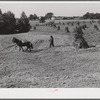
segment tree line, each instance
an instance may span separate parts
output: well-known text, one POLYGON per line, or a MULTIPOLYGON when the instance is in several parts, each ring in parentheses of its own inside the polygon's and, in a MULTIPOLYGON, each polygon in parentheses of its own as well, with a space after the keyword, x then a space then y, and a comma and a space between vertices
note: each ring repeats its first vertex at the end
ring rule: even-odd
POLYGON ((48 13, 43 17, 42 17, 39 19, 39 18, 36 14, 32 15, 31 13, 29 17, 27 17, 24 11, 22 12, 20 18, 15 18, 15 14, 10 11, 8 11, 4 13, 3 14, 0 8, 0 34, 14 34, 18 33, 27 32, 30 30, 31 26, 29 21, 31 20, 40 20, 40 22, 45 22, 46 19, 51 19, 53 15, 53 13, 48 13))
MULTIPOLYGON (((10 11, 3 13, 2 12, 0 8, 0 34, 13 34, 17 33, 28 32, 30 30, 31 26, 30 24, 30 20, 39 20, 40 23, 44 23, 46 19, 50 19, 51 20, 54 15, 52 12, 48 12, 45 16, 41 16, 40 19, 35 13, 34 15, 32 14, 29 15, 31 16, 27 17, 24 11, 22 12, 20 18, 15 18, 14 12, 13 14, 11 11, 10 11)), ((96 14, 87 12, 86 14, 80 17, 74 16, 72 18, 87 19, 100 19, 100 13, 94 13, 96 14)), ((68 17, 64 17, 63 21, 64 20, 70 18, 68 17)))
POLYGON ((21 13, 21 17, 19 18, 15 18, 15 15, 10 11, 3 13, 2 12, 0 8, 0 34, 12 34, 24 32, 28 32, 30 29, 31 28, 28 17, 26 16, 25 12, 23 12, 21 13))
POLYGON ((54 14, 52 12, 48 12, 45 16, 41 16, 40 19, 36 14, 32 15, 34 14, 30 14, 29 19, 30 20, 39 20, 40 23, 44 23, 46 21, 44 20, 50 19, 51 21, 51 17, 52 18, 54 14))
POLYGON ((100 19, 100 13, 91 13, 88 12, 80 18, 84 19, 100 19))

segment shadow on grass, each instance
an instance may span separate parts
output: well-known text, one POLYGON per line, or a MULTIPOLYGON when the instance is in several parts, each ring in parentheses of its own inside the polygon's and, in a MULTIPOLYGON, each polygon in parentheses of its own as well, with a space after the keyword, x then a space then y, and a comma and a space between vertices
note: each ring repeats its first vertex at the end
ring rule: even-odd
POLYGON ((47 50, 53 49, 61 47, 66 47, 66 45, 59 45, 55 46, 50 48, 51 47, 49 47, 41 49, 35 49, 37 50, 34 49, 30 51, 25 51, 23 52, 32 53, 36 53, 47 50))
POLYGON ((24 51, 24 52, 31 53, 37 53, 48 49, 49 48, 45 49, 40 49, 28 51, 24 51))

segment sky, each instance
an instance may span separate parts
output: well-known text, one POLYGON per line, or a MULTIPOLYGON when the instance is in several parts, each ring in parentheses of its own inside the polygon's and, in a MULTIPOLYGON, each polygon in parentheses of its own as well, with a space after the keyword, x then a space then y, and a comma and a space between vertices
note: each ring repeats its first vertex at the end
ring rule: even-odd
POLYGON ((34 14, 34 13, 38 15, 36 16, 43 16, 47 13, 49 12, 53 12, 55 16, 81 16, 85 14, 86 12, 95 13, 100 13, 100 2, 95 3, 89 2, 82 3, 80 2, 81 3, 75 2, 77 3, 72 2, 74 3, 63 2, 59 3, 60 2, 37 2, 39 3, 33 2, 7 2, 9 3, 5 2, 0 2, 0 9, 1 9, 3 13, 9 11, 10 11, 14 13, 16 17, 20 17, 20 16, 23 10, 25 12, 28 17, 30 14, 34 14))

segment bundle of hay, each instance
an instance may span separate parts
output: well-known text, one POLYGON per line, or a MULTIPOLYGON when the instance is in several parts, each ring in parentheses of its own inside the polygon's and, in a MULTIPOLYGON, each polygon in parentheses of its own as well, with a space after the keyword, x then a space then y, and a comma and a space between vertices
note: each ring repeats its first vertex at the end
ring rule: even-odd
POLYGON ((74 47, 79 48, 89 48, 89 46, 87 42, 85 40, 83 36, 83 32, 81 27, 76 27, 76 32, 74 36, 75 39, 73 43, 74 47))

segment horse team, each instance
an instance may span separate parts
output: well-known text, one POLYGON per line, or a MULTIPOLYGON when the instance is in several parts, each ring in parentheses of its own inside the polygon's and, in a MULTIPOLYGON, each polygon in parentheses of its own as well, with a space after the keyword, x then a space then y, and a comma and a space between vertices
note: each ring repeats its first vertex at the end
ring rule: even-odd
POLYGON ((23 47, 26 46, 27 47, 26 51, 29 51, 27 50, 31 51, 32 48, 33 50, 33 46, 31 42, 29 41, 23 42, 23 41, 18 39, 14 37, 12 40, 12 42, 16 44, 16 46, 20 47, 19 48, 19 52, 20 50, 24 51, 23 47))
MULTIPOLYGON (((16 46, 20 47, 19 48, 19 52, 20 50, 24 51, 23 47, 27 47, 26 51, 30 51, 30 53, 33 48, 33 44, 29 41, 23 42, 23 41, 18 39, 14 37, 13 36, 12 42, 16 44, 16 46)), ((50 41, 50 47, 49 45, 50 49, 52 47, 54 47, 54 39, 52 35, 50 37, 49 43, 50 41)))

